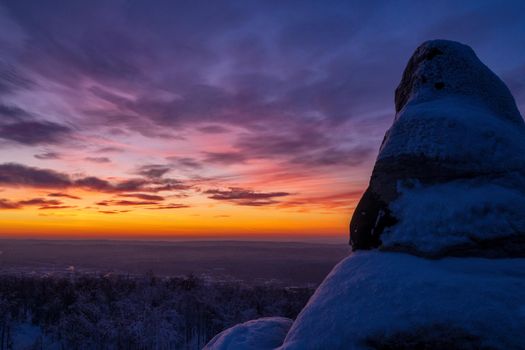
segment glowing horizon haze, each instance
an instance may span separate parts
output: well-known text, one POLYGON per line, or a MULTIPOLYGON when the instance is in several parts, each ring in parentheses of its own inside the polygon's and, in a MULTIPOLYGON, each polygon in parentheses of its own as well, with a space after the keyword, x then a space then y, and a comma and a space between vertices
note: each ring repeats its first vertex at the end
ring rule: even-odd
POLYGON ((338 237, 346 240, 349 218, 368 182, 381 139, 394 118, 393 95, 407 60, 422 41, 443 37, 470 45, 478 55, 509 86, 521 111, 525 108, 525 3, 517 1, 442 1, 333 1, 36 1, 0 0, 0 217, 2 237, 145 238, 208 237, 338 237))

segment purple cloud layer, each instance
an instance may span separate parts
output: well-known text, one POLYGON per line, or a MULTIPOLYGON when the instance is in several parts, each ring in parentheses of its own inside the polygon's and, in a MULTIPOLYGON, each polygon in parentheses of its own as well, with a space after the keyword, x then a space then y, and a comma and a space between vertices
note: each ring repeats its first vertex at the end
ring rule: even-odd
MULTIPOLYGON (((407 1, 249 1, 153 1, 33 1, 3 0, 0 9, 0 187, 52 190, 48 198, 30 195, 27 200, 58 201, 41 207, 64 207, 62 201, 77 199, 66 192, 77 188, 107 194, 103 212, 109 214, 127 212, 110 206, 142 206, 152 209, 185 209, 185 203, 166 203, 167 199, 192 188, 210 201, 249 206, 306 206, 323 201, 335 208, 348 208, 348 199, 361 190, 384 133, 394 117, 393 94, 409 56, 422 41, 438 38, 457 40, 473 46, 481 59, 508 83, 521 109, 525 108, 525 48, 522 38, 525 34, 525 1, 445 1, 430 3, 407 1), (285 183, 273 184, 269 179, 292 179, 285 183)), ((0 209, 19 208, 32 204, 1 199, 0 209)))
MULTIPOLYGON (((440 36, 469 42, 502 74, 525 62, 498 63, 496 51, 523 58, 525 51, 513 34, 522 34, 524 19, 518 15, 525 5, 519 2, 509 2, 499 5, 474 1, 457 4, 434 4, 428 8, 413 3, 404 5, 387 2, 335 2, 328 7, 323 1, 289 2, 218 1, 185 3, 176 1, 90 2, 58 1, 51 3, 6 0, 1 15, 14 24, 4 36, 13 38, 14 43, 0 43, 6 57, 0 68, 0 93, 6 95, 21 90, 39 89, 39 82, 46 81, 61 85, 101 103, 79 105, 76 110, 83 118, 74 120, 78 128, 120 128, 148 135, 159 135, 162 131, 195 125, 204 133, 222 133, 227 124, 240 125, 249 129, 253 138, 259 137, 259 130, 277 130, 290 136, 305 125, 328 133, 339 125, 391 107, 393 90, 409 54, 421 41, 440 36), (392 13, 399 7, 405 7, 399 18, 392 13), (204 122, 214 123, 209 126, 197 126, 204 122), (491 25, 498 25, 497 31, 489 29, 491 25)), ((42 120, 16 121, 0 126, 0 138, 29 145, 60 142, 73 130, 65 124, 70 122, 68 115, 61 115, 62 123, 42 120)), ((0 106, 0 112, 14 118, 30 115, 22 106, 0 106)), ((305 147, 317 147, 316 138, 301 139, 305 147)))

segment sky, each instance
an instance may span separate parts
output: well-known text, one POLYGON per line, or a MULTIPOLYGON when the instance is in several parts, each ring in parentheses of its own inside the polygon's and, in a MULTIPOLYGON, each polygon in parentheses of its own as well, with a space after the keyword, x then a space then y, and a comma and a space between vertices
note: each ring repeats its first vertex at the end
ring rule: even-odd
POLYGON ((525 2, 521 1, 223 1, 122 1, 54 1, 0 0, 0 237, 157 238, 198 237, 212 238, 335 237, 346 239, 350 217, 368 181, 381 140, 394 118, 393 95, 407 61, 417 46, 428 39, 452 39, 471 45, 481 59, 508 84, 522 113, 525 107, 525 2))

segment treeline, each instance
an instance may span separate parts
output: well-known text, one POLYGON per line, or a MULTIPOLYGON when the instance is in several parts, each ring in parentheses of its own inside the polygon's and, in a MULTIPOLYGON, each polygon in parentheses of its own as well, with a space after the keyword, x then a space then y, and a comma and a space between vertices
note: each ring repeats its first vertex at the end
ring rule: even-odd
POLYGON ((281 316, 295 318, 313 292, 312 288, 286 288, 274 286, 247 286, 240 283, 209 283, 194 277, 160 279, 154 276, 140 278, 119 276, 101 277, 78 275, 67 278, 60 277, 0 276, 0 350, 15 349, 23 344, 25 348, 37 349, 200 349, 213 336, 224 329, 238 323, 265 316, 281 316), (23 330, 28 328, 33 331, 29 333, 23 330))

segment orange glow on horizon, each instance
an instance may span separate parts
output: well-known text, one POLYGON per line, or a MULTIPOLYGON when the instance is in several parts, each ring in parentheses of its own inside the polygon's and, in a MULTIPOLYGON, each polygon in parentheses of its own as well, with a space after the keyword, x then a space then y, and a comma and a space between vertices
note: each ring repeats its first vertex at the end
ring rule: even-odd
MULTIPOLYGON (((73 193, 81 199, 61 198, 63 208, 45 209, 37 205, 25 206, 21 208, 0 210, 0 220, 2 224, 1 236, 7 238, 107 238, 152 239, 205 238, 224 239, 229 237, 237 239, 304 238, 329 237, 345 239, 347 232, 348 222, 359 195, 359 191, 328 196, 314 196, 309 199, 300 197, 266 206, 246 206, 214 201, 201 194, 186 198, 175 199, 188 207, 172 209, 153 209, 151 205, 129 207, 125 206, 113 205, 106 208, 94 205, 104 200, 123 199, 116 195, 79 190, 73 193)), ((52 199, 45 196, 51 191, 39 189, 16 188, 3 191, 3 195, 8 197, 11 202, 22 202, 30 198, 52 199)))

